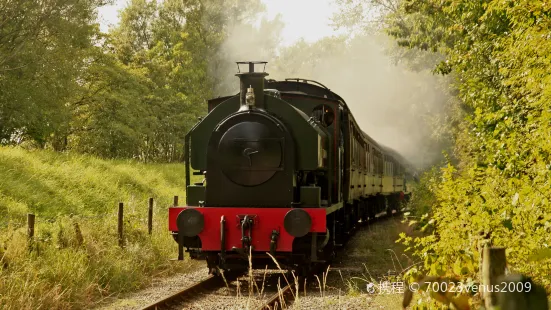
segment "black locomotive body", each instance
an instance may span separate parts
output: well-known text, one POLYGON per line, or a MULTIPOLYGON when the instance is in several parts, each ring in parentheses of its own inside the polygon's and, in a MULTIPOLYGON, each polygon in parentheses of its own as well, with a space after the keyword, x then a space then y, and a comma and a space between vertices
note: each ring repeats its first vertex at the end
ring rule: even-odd
POLYGON ((266 62, 245 62, 237 65, 248 65, 249 72, 239 73, 240 94, 209 100, 208 115, 193 128, 186 138, 186 169, 187 197, 186 206, 171 207, 169 214, 169 227, 179 245, 179 258, 183 259, 184 247, 193 259, 206 259, 211 270, 248 268, 248 259, 261 268, 275 259, 287 267, 307 266, 332 259, 335 248, 343 244, 359 222, 375 217, 380 212, 392 213, 409 194, 410 170, 396 152, 381 146, 360 129, 344 100, 319 82, 304 79, 266 80, 267 73, 255 71, 255 66, 266 62), (190 184, 190 165, 194 172, 205 176, 205 182, 190 184))

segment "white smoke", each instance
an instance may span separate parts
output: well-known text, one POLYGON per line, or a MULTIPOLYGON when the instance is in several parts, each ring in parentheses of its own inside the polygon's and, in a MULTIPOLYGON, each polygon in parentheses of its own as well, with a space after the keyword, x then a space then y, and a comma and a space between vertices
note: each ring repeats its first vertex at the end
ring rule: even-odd
POLYGON ((223 59, 227 59, 227 65, 218 73, 225 77, 217 90, 220 96, 238 92, 238 82, 234 75, 237 70, 234 61, 260 60, 269 61, 266 70, 271 75, 267 78, 283 79, 290 77, 296 77, 317 80, 341 96, 347 103, 361 128, 380 144, 393 148, 412 163, 421 168, 431 164, 441 156, 442 145, 432 139, 434 119, 441 118, 444 114, 448 97, 442 87, 443 80, 429 72, 413 72, 404 65, 395 64, 386 51, 389 47, 397 49, 392 40, 384 35, 368 35, 351 38, 340 37, 326 38, 314 43, 308 43, 301 41, 290 47, 281 48, 279 36, 284 26, 280 19, 271 20, 263 19, 258 26, 240 24, 231 28, 227 39, 222 46, 223 59))

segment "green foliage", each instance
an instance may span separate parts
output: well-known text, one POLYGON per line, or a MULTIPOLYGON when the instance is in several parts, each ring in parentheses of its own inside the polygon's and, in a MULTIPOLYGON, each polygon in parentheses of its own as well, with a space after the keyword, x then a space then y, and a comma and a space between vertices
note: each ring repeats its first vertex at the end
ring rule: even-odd
POLYGON ((51 148, 58 151, 71 150, 93 154, 106 158, 133 158, 145 161, 161 161, 170 162, 182 159, 184 137, 200 116, 206 113, 206 101, 221 84, 220 67, 234 66, 233 61, 220 51, 235 27, 252 21, 264 8, 259 0, 239 1, 158 1, 132 0, 122 12, 120 25, 108 34, 100 33, 96 21, 96 9, 107 2, 103 0, 31 1, 14 0, 0 3, 0 20, 4 20, 0 32, 0 145, 25 145, 30 147, 51 148))
MULTIPOLYGON (((548 42, 541 40, 548 32, 551 21, 542 6, 543 2, 504 2, 498 1, 480 2, 462 1, 444 4, 409 0, 403 4, 403 14, 423 16, 414 31, 409 27, 398 27, 394 35, 407 41, 409 46, 437 50, 446 55, 446 60, 435 69, 441 73, 452 73, 457 77, 455 85, 459 91, 458 96, 470 112, 461 125, 456 128, 458 142, 455 154, 460 164, 444 166, 440 179, 432 182, 437 203, 433 207, 431 218, 435 221, 435 228, 428 236, 416 239, 418 254, 435 253, 435 261, 425 261, 425 269, 432 272, 437 264, 450 268, 461 255, 468 255, 476 267, 479 263, 479 254, 486 243, 506 247, 509 268, 531 275, 551 290, 549 256, 545 256, 551 244, 551 208, 549 204, 549 135, 551 127, 549 123, 549 63, 541 61, 541 57, 551 46, 548 42)), ((475 269, 456 276, 477 277, 479 269, 475 269)))
MULTIPOLYGON (((206 100, 213 97, 213 90, 219 86, 219 71, 214 68, 216 63, 222 62, 217 54, 235 24, 257 14, 261 8, 258 0, 242 1, 231 3, 216 1, 181 1, 171 0, 160 2, 140 0, 134 0, 122 11, 120 25, 108 35, 105 43, 95 57, 86 77, 86 100, 75 109, 74 133, 70 138, 75 142, 73 148, 106 157, 138 158, 147 161, 155 160, 170 161, 182 159, 184 136, 196 122, 198 117, 206 113, 206 100)), ((223 59, 224 65, 233 63, 228 59, 223 59)))
POLYGON ((69 112, 65 104, 79 87, 76 79, 82 71, 82 60, 87 57, 88 50, 92 45, 92 40, 97 32, 95 9, 102 4, 103 0, 63 0, 41 1, 13 0, 0 3, 0 84, 0 144, 19 143, 28 139, 42 148, 51 136, 66 129, 69 112))
MULTIPOLYGON (((125 224, 126 247, 122 248, 117 246, 116 226, 116 217, 112 216, 99 219, 91 219, 58 217, 50 222, 39 222, 36 227, 36 234, 30 254, 25 228, 14 226, 2 229, 2 250, 0 288, 0 309, 90 309, 101 300, 110 296, 139 289, 151 283, 152 277, 162 272, 186 272, 198 267, 188 260, 181 262, 171 262, 167 258, 173 256, 175 243, 171 236, 166 233, 166 225, 156 225, 152 237, 147 234, 145 222, 137 220, 146 213, 138 214, 130 212, 125 224), (78 222, 83 240, 80 245, 73 224, 78 222)), ((166 217, 155 216, 155 223, 166 223, 166 217)), ((139 202, 146 206, 146 201, 139 202)))
POLYGON ((152 275, 168 270, 172 272, 188 270, 194 266, 188 261, 177 263, 167 261, 175 252, 175 244, 171 235, 167 233, 167 208, 172 202, 173 195, 179 195, 183 200, 184 178, 184 166, 177 164, 147 164, 131 161, 105 161, 90 156, 63 154, 47 151, 26 151, 20 148, 0 147, 0 213, 3 219, 0 224, 0 309, 89 309, 97 301, 110 295, 137 289, 148 284, 152 275), (126 248, 118 248, 117 229, 117 201, 125 201, 125 216, 124 225, 126 248), (27 212, 36 213, 35 240, 31 247, 33 251, 29 253, 24 219, 27 212), (149 197, 155 197, 153 235, 147 235, 147 202, 149 197), (75 227, 75 222, 79 227, 79 233, 75 227))
POLYGON ((90 156, 63 154, 47 151, 26 151, 20 148, 8 147, 0 147, 0 173, 2 177, 0 184, 0 213, 5 221, 23 222, 27 212, 34 212, 40 219, 72 214, 81 216, 116 212, 117 202, 122 201, 126 202, 145 201, 150 197, 162 199, 159 204, 169 205, 173 195, 183 196, 185 185, 184 166, 175 164, 143 164, 132 161, 105 161, 90 156))
MULTIPOLYGON (((551 15, 545 1, 455 1, 411 0, 405 1, 381 0, 386 16, 384 23, 387 32, 394 37, 400 45, 415 51, 428 51, 442 55, 444 59, 432 68, 437 73, 453 77, 451 86, 459 100, 460 121, 452 125, 455 146, 448 162, 436 175, 424 180, 420 188, 429 190, 428 195, 418 201, 418 205, 431 205, 424 225, 426 236, 414 238, 404 236, 404 240, 424 262, 421 272, 434 276, 451 276, 463 279, 478 279, 481 249, 487 244, 506 247, 509 269, 530 275, 550 291, 551 206, 549 201, 551 149, 550 135, 551 67, 548 58, 551 48, 548 38, 551 27, 551 15)), ((364 12, 368 1, 343 1, 347 13, 364 12)), ((354 24, 366 16, 358 13, 354 24)))

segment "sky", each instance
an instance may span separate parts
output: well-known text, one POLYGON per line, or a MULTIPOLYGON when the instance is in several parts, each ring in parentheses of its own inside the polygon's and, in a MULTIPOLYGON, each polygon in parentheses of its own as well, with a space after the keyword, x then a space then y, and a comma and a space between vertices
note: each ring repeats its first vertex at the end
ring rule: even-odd
MULTIPOLYGON (((342 32, 337 32, 330 26, 331 18, 336 11, 337 7, 333 0, 261 0, 266 6, 268 19, 273 19, 277 14, 281 14, 285 25, 282 35, 282 45, 287 46, 292 44, 302 38, 309 42, 313 42, 318 40, 323 37, 335 35, 342 32)), ((118 22, 118 12, 125 7, 129 0, 115 0, 113 5, 105 6, 99 9, 99 14, 101 30, 105 32, 108 30, 110 25, 116 25, 118 22)))

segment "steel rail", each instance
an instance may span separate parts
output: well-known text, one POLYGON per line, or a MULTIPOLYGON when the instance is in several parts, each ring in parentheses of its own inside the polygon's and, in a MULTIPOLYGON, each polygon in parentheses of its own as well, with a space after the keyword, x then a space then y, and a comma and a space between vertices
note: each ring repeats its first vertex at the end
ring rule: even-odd
MULTIPOLYGON (((272 295, 263 305, 257 308, 257 310, 271 310, 282 309, 289 306, 296 298, 295 294, 297 294, 299 290, 295 287, 296 283, 300 286, 300 284, 304 282, 304 277, 299 277, 297 282, 290 283, 280 290, 272 295)), ((400 214, 399 211, 389 215, 384 212, 378 213, 375 218, 371 219, 366 223, 358 223, 363 224, 358 227, 359 228, 364 225, 369 223, 373 223, 386 220, 400 214)), ((312 275, 317 274, 324 272, 325 268, 317 268, 317 270, 312 272, 312 275)))
POLYGON ((160 310, 169 308, 176 304, 182 304, 186 301, 195 299, 198 294, 211 292, 223 287, 237 279, 242 273, 230 273, 223 276, 210 275, 205 279, 189 287, 148 305, 140 309, 143 310, 160 310))
MULTIPOLYGON (((294 288, 296 293, 296 288, 295 283, 290 283, 282 289, 275 293, 261 306, 256 309, 259 310, 272 310, 279 309, 283 309, 283 305, 288 306, 296 297, 293 292, 294 288)), ((303 283, 303 278, 299 278, 298 280, 299 285, 302 281, 303 283)))

